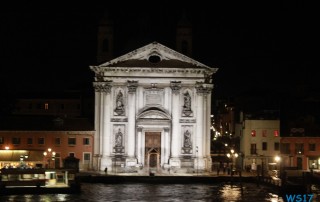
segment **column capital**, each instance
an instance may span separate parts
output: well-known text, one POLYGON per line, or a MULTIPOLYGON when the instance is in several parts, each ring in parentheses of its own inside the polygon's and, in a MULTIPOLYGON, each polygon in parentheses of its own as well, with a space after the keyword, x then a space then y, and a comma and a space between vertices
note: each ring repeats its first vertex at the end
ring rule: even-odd
POLYGON ((128 93, 135 93, 138 85, 138 81, 130 80, 127 81, 128 85, 127 83, 128 91, 128 93))
POLYGON ((172 90, 173 93, 175 94, 179 94, 180 93, 181 85, 181 81, 171 81, 170 86, 172 90))
POLYGON ((93 86, 96 92, 103 92, 110 93, 111 91, 112 84, 111 86, 112 81, 107 81, 105 82, 93 82, 93 86))
POLYGON ((202 95, 207 96, 205 95, 210 94, 213 88, 213 84, 206 84, 202 82, 197 82, 195 86, 196 90, 198 95, 202 95))
POLYGON ((143 127, 139 126, 138 125, 137 130, 138 132, 142 132, 143 127))
POLYGON ((169 132, 170 128, 169 127, 165 127, 164 130, 165 132, 169 132))

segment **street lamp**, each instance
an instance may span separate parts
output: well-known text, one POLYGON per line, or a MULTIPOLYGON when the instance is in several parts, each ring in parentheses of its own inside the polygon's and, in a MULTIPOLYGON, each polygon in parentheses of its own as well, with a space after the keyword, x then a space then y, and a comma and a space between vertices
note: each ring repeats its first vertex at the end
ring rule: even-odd
POLYGON ((28 159, 29 156, 26 154, 24 155, 20 155, 20 168, 22 168, 26 167, 26 163, 24 162, 27 158, 28 159))
POLYGON ((280 163, 281 159, 279 156, 275 156, 275 158, 274 158, 277 164, 279 164, 278 167, 279 165, 279 175, 277 171, 277 178, 280 178, 281 174, 281 168, 280 163))
POLYGON ((48 162, 48 168, 52 167, 50 165, 52 159, 54 162, 55 158, 56 152, 52 151, 52 149, 50 148, 47 149, 48 152, 44 151, 46 152, 43 152, 43 154, 45 158, 48 162))
POLYGON ((227 157, 230 158, 231 158, 232 162, 231 169, 231 175, 233 175, 234 169, 235 168, 233 168, 235 163, 235 159, 238 157, 238 153, 234 153, 236 152, 232 149, 231 148, 230 153, 227 153, 227 157))

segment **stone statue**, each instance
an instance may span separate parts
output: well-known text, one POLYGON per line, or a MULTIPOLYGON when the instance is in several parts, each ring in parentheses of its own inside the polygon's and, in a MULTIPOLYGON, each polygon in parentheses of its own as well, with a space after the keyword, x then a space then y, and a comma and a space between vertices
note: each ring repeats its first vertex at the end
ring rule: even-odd
POLYGON ((191 97, 189 93, 190 92, 186 92, 184 95, 184 107, 183 105, 184 109, 184 110, 188 111, 191 110, 191 97))
POLYGON ((117 147, 121 147, 122 145, 122 141, 123 135, 120 128, 119 129, 118 133, 116 133, 115 140, 115 146, 117 147))
POLYGON ((188 91, 185 93, 184 94, 184 100, 183 111, 183 115, 186 116, 190 116, 192 115, 191 104, 191 97, 188 91))
POLYGON ((114 111, 115 111, 117 115, 123 115, 124 113, 124 105, 123 98, 123 94, 120 90, 118 94, 117 93, 116 102, 116 107, 114 111))
POLYGON ((123 109, 123 105, 124 107, 123 102, 123 95, 121 91, 119 91, 119 92, 116 99, 116 109, 123 109))
POLYGON ((192 146, 191 141, 191 134, 187 129, 186 132, 184 134, 184 147, 187 148, 188 148, 192 146))

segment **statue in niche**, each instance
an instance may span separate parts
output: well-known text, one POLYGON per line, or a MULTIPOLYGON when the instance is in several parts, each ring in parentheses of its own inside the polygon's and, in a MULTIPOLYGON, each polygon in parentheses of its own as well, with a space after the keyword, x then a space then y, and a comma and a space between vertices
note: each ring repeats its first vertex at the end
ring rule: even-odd
POLYGON ((123 115, 124 113, 124 109, 123 98, 123 94, 120 90, 118 94, 117 93, 116 102, 116 107, 115 111, 117 114, 118 115, 123 115))
POLYGON ((115 140, 115 146, 117 147, 121 147, 122 145, 122 141, 123 135, 120 128, 119 127, 119 131, 116 133, 115 140))
POLYGON ((191 105, 191 97, 188 91, 185 93, 184 94, 184 99, 183 114, 186 116, 190 116, 192 114, 191 105))
POLYGON ((184 134, 184 146, 185 148, 189 148, 192 147, 191 140, 191 134, 187 129, 186 132, 184 134))

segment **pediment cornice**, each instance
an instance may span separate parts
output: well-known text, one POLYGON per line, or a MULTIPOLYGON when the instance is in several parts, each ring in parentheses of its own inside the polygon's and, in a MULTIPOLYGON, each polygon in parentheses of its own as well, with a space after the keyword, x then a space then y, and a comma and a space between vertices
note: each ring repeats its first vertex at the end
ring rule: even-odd
POLYGON ((147 72, 157 72, 170 73, 181 72, 185 73, 192 72, 197 73, 197 70, 205 70, 211 74, 216 72, 219 69, 215 68, 212 68, 197 61, 191 58, 169 48, 157 42, 154 42, 147 45, 137 49, 110 61, 102 64, 98 66, 90 66, 91 70, 98 74, 104 71, 122 71, 129 72, 127 71, 136 72, 144 71, 147 72), (121 63, 128 61, 143 61, 141 60, 149 61, 151 56, 155 56, 161 60, 175 61, 179 61, 189 65, 193 68, 167 68, 163 67, 159 68, 155 68, 152 64, 149 69, 149 67, 143 67, 143 68, 139 66, 135 67, 121 67, 121 63))

